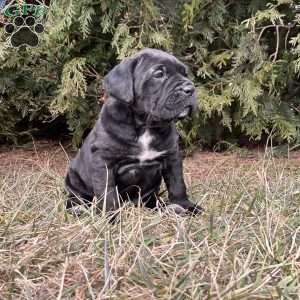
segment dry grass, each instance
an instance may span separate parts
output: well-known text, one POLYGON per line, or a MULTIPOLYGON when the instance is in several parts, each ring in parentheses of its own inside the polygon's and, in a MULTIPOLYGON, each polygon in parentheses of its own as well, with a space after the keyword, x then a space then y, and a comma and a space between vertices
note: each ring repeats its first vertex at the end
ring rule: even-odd
POLYGON ((300 299, 300 170, 275 161, 269 158, 251 164, 236 166, 223 174, 213 175, 218 169, 212 170, 209 177, 193 184, 190 190, 193 199, 200 202, 206 211, 202 216, 195 218, 175 216, 171 211, 153 212, 128 205, 120 210, 120 222, 111 225, 105 218, 88 211, 80 219, 68 214, 64 210, 63 178, 46 167, 26 172, 13 168, 5 174, 0 175, 0 299, 198 299, 300 299))

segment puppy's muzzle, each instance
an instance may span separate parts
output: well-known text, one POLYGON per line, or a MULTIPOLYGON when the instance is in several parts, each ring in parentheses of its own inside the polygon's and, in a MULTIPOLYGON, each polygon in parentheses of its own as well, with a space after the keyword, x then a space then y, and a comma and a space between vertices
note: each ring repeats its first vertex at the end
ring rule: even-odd
POLYGON ((193 84, 189 81, 185 82, 176 88, 173 94, 173 96, 168 99, 167 104, 166 102, 167 107, 174 108, 174 106, 178 105, 182 105, 184 106, 188 105, 191 100, 195 95, 195 88, 193 84))
POLYGON ((180 92, 181 93, 186 97, 190 97, 194 95, 195 91, 195 88, 191 83, 187 83, 185 84, 181 87, 180 92))
POLYGON ((179 111, 176 117, 176 119, 180 119, 179 120, 183 119, 187 117, 191 117, 193 113, 195 104, 195 88, 193 84, 189 81, 186 81, 179 86, 178 86, 173 95, 173 97, 169 98, 166 104, 167 107, 172 110, 176 110, 179 111))

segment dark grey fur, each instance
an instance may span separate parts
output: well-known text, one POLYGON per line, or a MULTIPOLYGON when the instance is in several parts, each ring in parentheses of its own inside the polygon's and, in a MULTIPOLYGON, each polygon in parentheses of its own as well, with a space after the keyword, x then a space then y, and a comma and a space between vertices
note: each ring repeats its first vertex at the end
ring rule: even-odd
POLYGON ((66 179, 66 188, 70 195, 67 204, 68 209, 81 201, 90 204, 94 196, 98 197, 98 208, 102 210, 105 197, 105 211, 111 211, 117 209, 120 202, 130 199, 135 202, 141 199, 147 207, 154 208, 157 204, 157 196, 163 178, 168 190, 170 204, 176 204, 190 212, 195 213, 201 212, 201 208, 189 202, 183 177, 182 166, 178 143, 178 134, 174 123, 184 111, 191 113, 196 109, 196 98, 193 83, 187 78, 186 67, 173 56, 162 51, 153 49, 144 49, 131 58, 126 59, 109 72, 104 81, 104 85, 108 98, 103 107, 95 126, 88 136, 75 158, 71 163, 66 179), (140 136, 144 134, 146 130, 152 136, 151 149, 165 153, 161 156, 141 162, 138 157, 141 153, 141 146, 138 142, 140 136), (119 199, 116 190, 121 194, 119 199))

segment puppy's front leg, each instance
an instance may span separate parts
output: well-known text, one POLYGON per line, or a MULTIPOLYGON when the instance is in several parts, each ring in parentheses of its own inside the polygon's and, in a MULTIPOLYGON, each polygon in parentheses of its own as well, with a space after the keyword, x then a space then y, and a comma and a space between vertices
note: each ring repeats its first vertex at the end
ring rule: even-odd
POLYGON ((92 177, 92 181, 94 193, 98 200, 97 207, 100 210, 105 209, 105 211, 112 211, 118 209, 119 207, 118 197, 113 170, 107 167, 107 166, 96 152, 93 153, 92 177))
POLYGON ((182 159, 178 148, 177 151, 166 159, 166 163, 163 172, 163 177, 167 187, 169 200, 171 204, 176 204, 180 206, 189 212, 193 214, 197 214, 203 211, 201 207, 194 204, 188 200, 185 182, 184 181, 183 174, 182 159))

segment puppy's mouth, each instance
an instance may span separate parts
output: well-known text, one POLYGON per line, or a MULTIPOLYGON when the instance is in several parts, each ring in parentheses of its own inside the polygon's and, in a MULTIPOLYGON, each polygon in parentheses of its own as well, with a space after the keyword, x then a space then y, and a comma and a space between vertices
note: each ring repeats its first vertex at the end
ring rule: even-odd
POLYGON ((184 119, 189 118, 192 116, 192 112, 193 110, 192 106, 186 106, 183 110, 171 111, 167 110, 168 114, 163 117, 160 117, 162 116, 152 114, 152 120, 158 122, 164 122, 179 121, 184 119))
POLYGON ((177 117, 176 119, 181 120, 191 116, 191 114, 192 108, 190 107, 186 107, 177 117))

